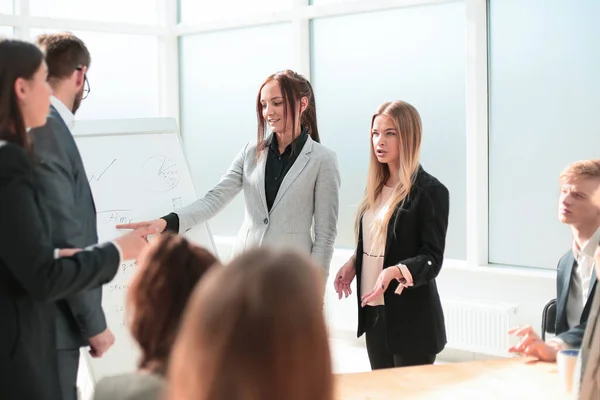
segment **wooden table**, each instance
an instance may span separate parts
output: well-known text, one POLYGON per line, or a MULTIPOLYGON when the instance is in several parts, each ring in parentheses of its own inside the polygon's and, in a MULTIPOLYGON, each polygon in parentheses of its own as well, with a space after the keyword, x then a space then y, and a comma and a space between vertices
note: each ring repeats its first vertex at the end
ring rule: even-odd
POLYGON ((556 364, 540 362, 530 358, 510 358, 503 359, 390 369, 371 372, 336 375, 336 400, 392 400, 403 399, 496 400, 511 400, 515 399, 538 400, 559 400, 570 399, 563 386, 556 364))

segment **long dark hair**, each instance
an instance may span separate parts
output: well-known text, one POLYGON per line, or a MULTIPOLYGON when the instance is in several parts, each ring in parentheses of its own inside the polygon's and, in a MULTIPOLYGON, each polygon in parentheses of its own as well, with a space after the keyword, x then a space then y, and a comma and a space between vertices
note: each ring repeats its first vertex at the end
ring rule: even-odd
POLYGON ((263 150, 266 146, 265 138, 267 130, 267 124, 262 114, 261 93, 263 87, 268 83, 275 80, 280 86, 282 94, 284 110, 284 118, 287 122, 287 115, 288 105, 292 113, 291 120, 293 128, 292 135, 292 140, 296 138, 297 133, 295 132, 296 122, 296 115, 295 111, 297 106, 302 97, 307 97, 308 101, 307 109, 301 114, 300 129, 306 129, 313 140, 320 143, 320 139, 317 124, 316 107, 315 98, 312 86, 308 80, 300 74, 288 69, 276 73, 269 76, 260 87, 257 97, 256 104, 256 108, 258 125, 257 146, 258 151, 263 150))
POLYGON ((44 56, 40 49, 30 43, 18 40, 6 39, 0 39, 0 139, 22 146, 30 154, 30 141, 27 133, 24 119, 15 90, 15 83, 19 77, 28 80, 32 79, 38 69, 44 60, 44 56))
POLYGON ((163 374, 166 370, 172 346, 175 340, 186 305, 197 283, 209 269, 218 264, 218 260, 207 250, 192 244, 179 235, 164 234, 157 238, 139 266, 140 270, 133 279, 129 287, 126 300, 129 326, 132 336, 138 343, 142 351, 141 357, 138 363, 139 368, 163 374))
POLYGON ((319 270, 309 258, 293 252, 279 252, 261 248, 247 251, 222 268, 214 268, 200 281, 188 304, 173 352, 169 372, 169 400, 230 400, 234 399, 257 400, 332 400, 334 388, 330 351, 322 305, 322 279, 319 270))

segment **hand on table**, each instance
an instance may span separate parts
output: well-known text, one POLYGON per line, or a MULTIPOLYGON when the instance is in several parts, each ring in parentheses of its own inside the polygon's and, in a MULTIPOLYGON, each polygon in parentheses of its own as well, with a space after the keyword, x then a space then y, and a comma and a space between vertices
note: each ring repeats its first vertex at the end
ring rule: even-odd
POLYGON ((557 342, 550 342, 550 343, 543 341, 530 325, 524 327, 514 328, 508 331, 509 335, 514 335, 521 337, 521 341, 516 345, 509 348, 509 352, 534 357, 542 361, 551 362, 556 361, 556 355, 562 346, 557 342))

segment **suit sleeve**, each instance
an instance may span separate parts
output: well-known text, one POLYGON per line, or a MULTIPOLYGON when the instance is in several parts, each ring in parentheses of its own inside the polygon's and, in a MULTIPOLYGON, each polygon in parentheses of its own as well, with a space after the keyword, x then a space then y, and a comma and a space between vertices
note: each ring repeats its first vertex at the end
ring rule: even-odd
POLYGON ((79 252, 73 257, 53 259, 53 247, 46 229, 41 222, 43 217, 37 202, 33 179, 33 172, 24 150, 13 145, 6 145, 0 152, 0 196, 2 203, 0 210, 0 258, 14 277, 31 297, 39 301, 54 301, 93 288, 98 287, 112 279, 116 273, 119 265, 119 252, 113 244, 100 245, 91 250, 79 252))
POLYGON ((423 187, 419 200, 418 206, 418 215, 421 225, 420 229, 421 243, 417 256, 405 260, 401 262, 409 271, 412 276, 412 280, 414 287, 424 285, 436 278, 440 271, 443 262, 447 229, 449 214, 449 192, 441 183, 435 182, 423 187))
POLYGON ((330 265, 334 249, 334 245, 337 234, 337 225, 339 209, 339 193, 341 182, 336 155, 332 152, 322 161, 315 185, 314 202, 314 241, 311 256, 316 263, 323 268, 325 277, 328 277, 330 265))
POLYGON ((568 347, 573 348, 580 348, 582 343, 587 324, 587 321, 574 327, 563 333, 556 336, 559 339, 565 343, 568 347))
MULTIPOLYGON (((179 224, 179 233, 184 233, 195 226, 208 220, 213 217, 235 198, 242 188, 243 184, 244 161, 246 156, 247 144, 238 154, 232 163, 227 172, 221 179, 204 197, 177 211, 177 215, 179 224)), ((167 215, 167 224, 169 228, 169 220, 167 215)))
MULTIPOLYGON (((75 171, 74 164, 68 154, 64 142, 72 139, 71 134, 64 125, 53 118, 48 118, 46 125, 30 132, 34 146, 35 153, 39 161, 36 167, 39 187, 42 193, 46 208, 52 223, 52 240, 55 247, 60 248, 87 248, 85 227, 78 213, 72 211, 82 207, 77 201, 74 189, 76 180, 76 173, 85 176, 85 171, 75 171)), ((102 299, 102 287, 79 293, 65 299, 69 309, 78 325, 79 329, 84 337, 92 337, 104 331, 107 327, 105 315, 101 305, 102 299)))

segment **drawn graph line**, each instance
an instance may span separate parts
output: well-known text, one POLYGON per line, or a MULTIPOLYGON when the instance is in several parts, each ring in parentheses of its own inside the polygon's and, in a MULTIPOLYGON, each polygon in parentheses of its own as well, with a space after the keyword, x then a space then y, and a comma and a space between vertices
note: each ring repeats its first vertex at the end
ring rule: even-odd
POLYGON ((116 159, 113 159, 105 169, 101 172, 97 178, 96 177, 93 173, 88 180, 89 183, 91 183, 93 179, 94 180, 97 182, 100 181, 101 178, 116 161, 116 159))
POLYGON ((166 167, 165 166, 166 162, 171 160, 169 160, 165 157, 158 171, 158 175, 160 175, 169 170, 175 167, 176 167, 176 164, 174 163, 169 163, 171 164, 166 167))
POLYGON ((170 157, 163 155, 155 155, 148 158, 143 164, 141 170, 142 180, 149 189, 155 192, 168 192, 176 187, 179 183, 180 178, 177 163, 170 157))

